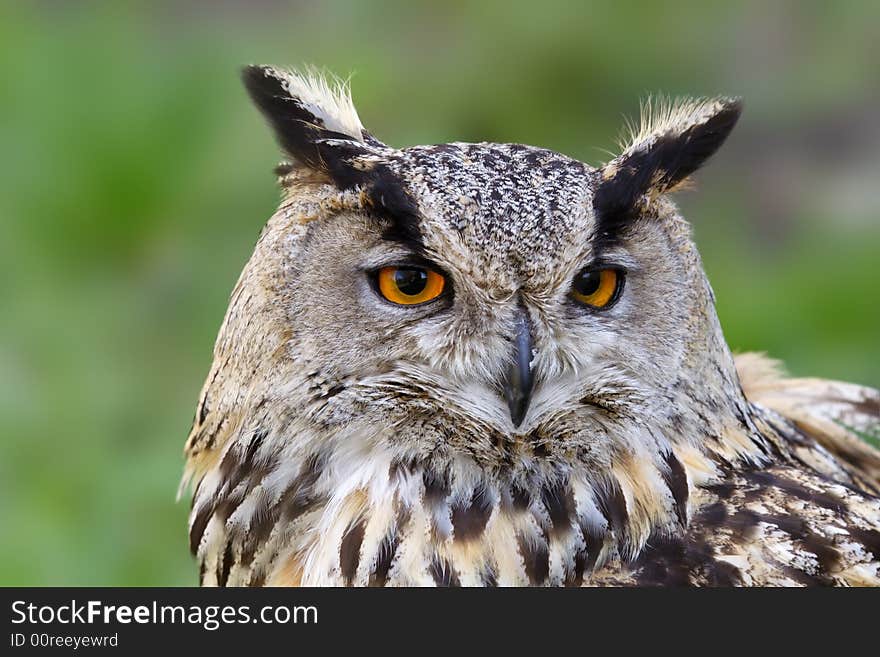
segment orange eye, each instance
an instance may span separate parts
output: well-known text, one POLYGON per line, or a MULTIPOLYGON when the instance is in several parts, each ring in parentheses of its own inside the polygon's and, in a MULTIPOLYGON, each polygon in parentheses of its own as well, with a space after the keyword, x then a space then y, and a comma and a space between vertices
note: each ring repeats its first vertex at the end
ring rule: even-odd
POLYGON ((593 308, 600 309, 608 306, 617 298, 622 282, 622 274, 614 269, 608 268, 596 270, 582 270, 575 278, 572 285, 571 295, 578 302, 593 308))
POLYGON ((399 267, 384 267, 378 271, 378 287, 380 292, 385 299, 399 305, 413 305, 425 303, 438 297, 443 291, 446 279, 440 274, 430 269, 412 266, 401 266, 399 267))

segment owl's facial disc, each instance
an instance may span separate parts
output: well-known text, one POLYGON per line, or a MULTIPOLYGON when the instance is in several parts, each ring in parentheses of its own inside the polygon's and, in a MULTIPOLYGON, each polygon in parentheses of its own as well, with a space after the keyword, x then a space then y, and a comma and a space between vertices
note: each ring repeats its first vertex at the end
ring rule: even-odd
MULTIPOLYGON (((434 337, 426 343, 437 348, 436 336, 431 327, 436 320, 448 321, 450 315, 482 315, 485 332, 477 341, 487 347, 479 358, 483 361, 463 374, 449 371, 449 359, 437 360, 434 365, 435 374, 446 374, 478 396, 490 416, 497 417, 493 398, 505 404, 510 423, 507 430, 519 431, 528 416, 537 381, 540 377, 538 411, 532 415, 531 427, 538 415, 547 415, 548 409, 546 387, 558 391, 566 386, 547 372, 538 362, 542 347, 536 336, 535 322, 543 323, 539 316, 532 317, 529 308, 534 306, 527 290, 517 289, 496 304, 506 308, 500 321, 490 321, 491 312, 473 293, 466 281, 461 281, 464 292, 453 307, 452 277, 439 266, 414 253, 405 256, 395 254, 396 264, 383 264, 364 268, 374 295, 383 301, 389 321, 396 317, 411 326, 420 325, 434 337)), ((577 324, 583 316, 608 310, 616 304, 622 293, 625 271, 621 266, 594 263, 579 270, 567 283, 563 279, 559 293, 559 304, 571 307, 570 321, 577 324)), ((539 326, 537 333, 546 333, 548 328, 539 326)))
POLYGON ((336 130, 300 135, 301 119, 274 114, 277 88, 270 87, 264 97, 270 116, 281 122, 282 141, 295 159, 320 173, 319 206, 333 210, 319 221, 309 221, 290 270, 297 278, 282 306, 291 312, 286 325, 295 327, 297 359, 309 358, 308 369, 319 370, 333 399, 317 394, 313 402, 327 422, 361 421, 365 427, 452 426, 467 434, 545 435, 554 441, 569 431, 603 430, 600 424, 640 413, 649 399, 668 394, 670 373, 681 369, 681 349, 695 289, 674 223, 662 218, 672 212, 660 196, 695 168, 724 137, 734 113, 724 103, 701 106, 697 127, 680 135, 638 144, 600 170, 549 150, 514 144, 448 144, 394 150, 353 131, 347 140, 336 130))

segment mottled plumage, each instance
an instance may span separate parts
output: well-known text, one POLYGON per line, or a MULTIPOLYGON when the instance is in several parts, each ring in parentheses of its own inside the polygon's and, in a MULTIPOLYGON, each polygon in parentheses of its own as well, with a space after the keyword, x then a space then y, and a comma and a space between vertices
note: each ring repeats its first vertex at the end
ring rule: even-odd
POLYGON ((598 169, 544 149, 515 144, 449 144, 393 149, 364 131, 345 88, 267 68, 250 66, 243 75, 250 94, 273 127, 289 161, 278 168, 284 199, 262 235, 232 294, 187 444, 186 482, 194 486, 189 538, 205 585, 719 585, 880 584, 880 454, 856 436, 878 430, 880 394, 872 389, 830 381, 785 379, 771 361, 753 354, 733 359, 719 326, 712 294, 688 227, 667 194, 683 183, 725 140, 740 113, 738 100, 677 101, 647 114, 620 155, 598 169), (437 299, 409 307, 380 298, 370 273, 401 262, 441 272, 447 285, 437 299), (620 273, 615 297, 599 310, 574 302, 572 281, 582 272, 605 269, 620 273))

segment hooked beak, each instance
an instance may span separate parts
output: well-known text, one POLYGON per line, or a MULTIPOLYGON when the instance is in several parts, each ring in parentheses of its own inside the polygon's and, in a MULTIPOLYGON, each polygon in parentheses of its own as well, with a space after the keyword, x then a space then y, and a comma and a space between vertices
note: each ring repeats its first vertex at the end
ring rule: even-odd
POLYGON ((533 378, 531 369, 532 351, 532 339, 529 323, 525 309, 519 308, 515 330, 513 359, 507 370, 503 387, 511 418, 515 428, 520 426, 526 414, 530 402, 533 384, 533 378))

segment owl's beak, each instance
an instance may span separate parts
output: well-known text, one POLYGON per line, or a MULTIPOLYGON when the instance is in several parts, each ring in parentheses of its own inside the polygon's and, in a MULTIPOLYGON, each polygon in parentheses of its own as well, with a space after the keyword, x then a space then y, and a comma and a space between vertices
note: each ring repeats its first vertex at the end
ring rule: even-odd
POLYGON ((528 318, 524 308, 519 308, 514 342, 514 351, 513 358, 507 370, 503 388, 512 421, 515 427, 520 426, 526 414, 530 402, 533 384, 533 378, 531 369, 532 351, 532 338, 528 318))

